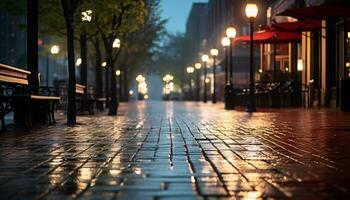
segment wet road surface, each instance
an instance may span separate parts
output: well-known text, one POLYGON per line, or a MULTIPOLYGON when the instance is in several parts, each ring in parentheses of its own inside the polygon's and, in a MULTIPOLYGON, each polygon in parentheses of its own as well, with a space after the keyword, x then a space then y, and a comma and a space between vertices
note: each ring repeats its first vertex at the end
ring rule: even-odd
POLYGON ((158 200, 169 199, 313 199, 350 199, 350 114, 332 110, 308 110, 302 109, 268 110, 251 115, 241 111, 225 111, 222 105, 170 102, 141 102, 137 103, 121 104, 118 118, 102 115, 78 117, 81 124, 75 127, 66 127, 63 119, 55 126, 49 128, 41 127, 29 133, 15 132, 11 131, 0 134, 0 199, 154 199, 158 200))

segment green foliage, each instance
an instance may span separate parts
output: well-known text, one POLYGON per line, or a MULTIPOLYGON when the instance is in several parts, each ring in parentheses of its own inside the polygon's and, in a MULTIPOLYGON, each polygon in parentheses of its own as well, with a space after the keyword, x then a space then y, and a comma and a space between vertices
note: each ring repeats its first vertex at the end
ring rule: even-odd
POLYGON ((160 5, 159 0, 155 0, 151 1, 146 1, 147 13, 145 18, 145 22, 139 29, 139 30, 131 34, 129 34, 123 37, 123 41, 126 41, 122 49, 118 65, 121 65, 122 68, 127 68, 129 74, 133 77, 138 73, 146 73, 152 69, 155 54, 157 53, 156 50, 159 46, 161 38, 164 33, 164 28, 166 20, 160 18, 160 5))
POLYGON ((183 34, 179 33, 177 34, 168 34, 165 41, 163 45, 159 50, 159 52, 156 58, 156 65, 158 74, 162 77, 166 74, 172 74, 175 78, 175 83, 178 84, 183 81, 184 76, 184 72, 187 65, 192 65, 198 58, 198 54, 197 56, 198 49, 195 49, 192 41, 183 34))
POLYGON ((26 14, 26 0, 15 0, 17 1, 9 0, 1 0, 0 3, 0 8, 4 9, 8 14, 16 16, 25 16, 26 14))

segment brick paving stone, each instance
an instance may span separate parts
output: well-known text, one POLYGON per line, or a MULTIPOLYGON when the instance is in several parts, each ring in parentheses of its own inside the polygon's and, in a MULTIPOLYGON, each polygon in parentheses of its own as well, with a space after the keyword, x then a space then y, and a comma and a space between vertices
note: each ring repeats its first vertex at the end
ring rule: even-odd
POLYGON ((110 117, 103 114, 78 117, 79 125, 72 127, 65 126, 63 115, 56 126, 34 128, 32 132, 26 133, 16 130, 0 133, 0 199, 148 199, 152 200, 189 199, 284 199, 288 198, 299 199, 350 199, 350 145, 350 114, 333 110, 273 109, 251 114, 240 111, 225 111, 222 104, 183 103, 177 102, 136 102, 125 104, 121 104, 118 117, 110 117))

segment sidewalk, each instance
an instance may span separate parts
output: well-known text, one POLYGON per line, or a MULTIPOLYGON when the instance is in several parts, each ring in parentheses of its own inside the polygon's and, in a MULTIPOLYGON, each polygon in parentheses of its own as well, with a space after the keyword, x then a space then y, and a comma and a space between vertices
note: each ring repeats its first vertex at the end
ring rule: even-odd
POLYGON ((222 104, 215 105, 199 103, 163 102, 141 102, 137 103, 121 104, 118 118, 102 115, 78 117, 78 122, 82 124, 75 127, 67 127, 62 119, 56 126, 38 129, 30 133, 8 132, 0 134, 0 199, 72 199, 76 198, 87 199, 212 199, 260 199, 265 198, 278 199, 291 197, 297 199, 350 199, 350 193, 350 114, 332 110, 308 110, 304 109, 266 110, 251 115, 241 111, 225 111, 222 104))

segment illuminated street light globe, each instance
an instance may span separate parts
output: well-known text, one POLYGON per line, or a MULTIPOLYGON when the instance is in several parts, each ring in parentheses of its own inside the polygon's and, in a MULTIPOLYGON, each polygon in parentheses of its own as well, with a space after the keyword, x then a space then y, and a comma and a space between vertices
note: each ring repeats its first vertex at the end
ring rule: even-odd
POLYGON ((227 28, 226 31, 226 35, 227 37, 233 39, 231 38, 235 38, 237 33, 236 29, 232 26, 231 26, 227 28))
POLYGON ((205 83, 209 83, 210 81, 209 77, 208 79, 207 77, 205 80, 205 83))
POLYGON ((211 49, 210 52, 211 55, 215 57, 216 55, 217 57, 219 53, 218 49, 211 49))
POLYGON ((142 75, 138 75, 136 78, 136 80, 139 84, 140 83, 145 81, 145 79, 142 75))
POLYGON ((53 45, 50 50, 51 54, 55 55, 59 53, 60 49, 58 45, 53 45))
POLYGON ((257 18, 256 17, 258 13, 258 9, 256 4, 252 3, 248 3, 245 8, 245 12, 247 17, 251 19, 257 18))
POLYGON ((200 68, 201 70, 201 63, 195 63, 195 69, 199 70, 200 68))
POLYGON ((120 48, 121 44, 120 39, 116 38, 113 43, 112 47, 115 48, 120 48))
POLYGON ((79 57, 76 61, 76 65, 75 63, 76 66, 80 66, 82 62, 82 59, 80 58, 79 57))
POLYGON ((116 70, 116 76, 120 76, 121 75, 121 71, 120 70, 116 70))
POLYGON ((194 72, 194 68, 190 66, 186 68, 187 73, 190 74, 194 72))
POLYGON ((226 47, 230 46, 230 39, 227 37, 223 37, 221 41, 222 46, 226 47))
POLYGON ((169 75, 171 74, 167 74, 163 77, 163 81, 167 83, 173 80, 174 79, 173 76, 169 75))
POLYGON ((208 62, 209 58, 210 57, 206 54, 204 54, 204 56, 203 54, 201 58, 203 62, 208 62))
POLYGON ((102 62, 101 65, 102 67, 106 67, 107 66, 107 62, 102 62))

